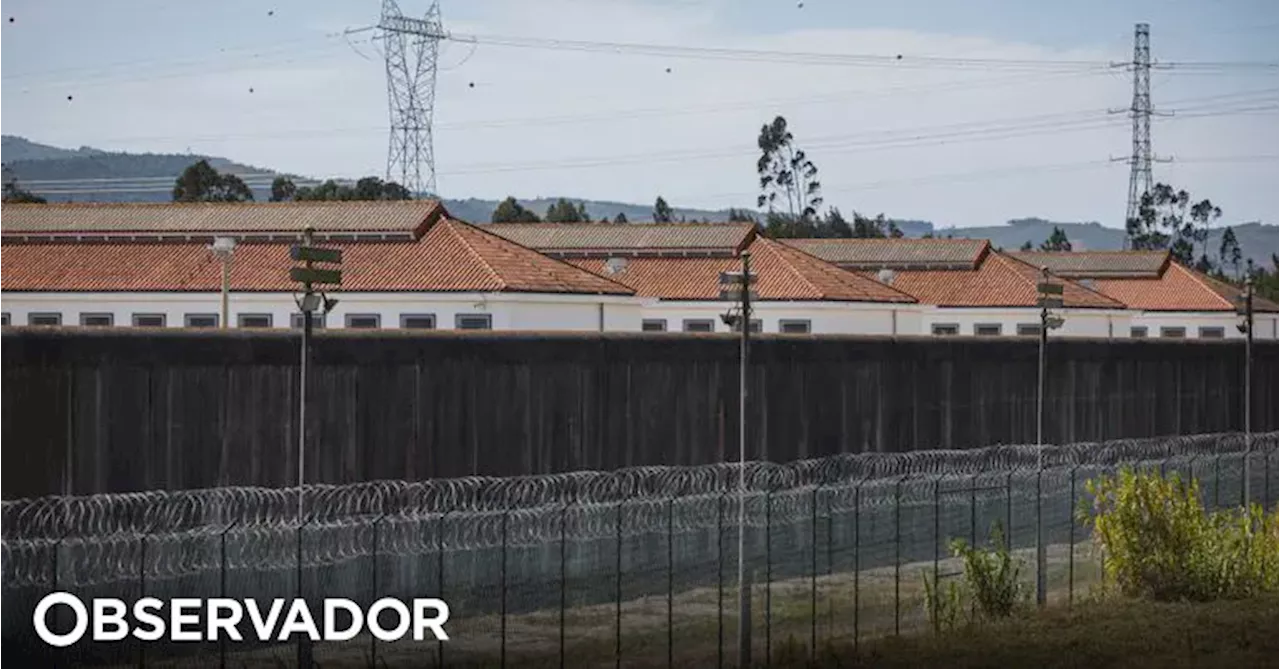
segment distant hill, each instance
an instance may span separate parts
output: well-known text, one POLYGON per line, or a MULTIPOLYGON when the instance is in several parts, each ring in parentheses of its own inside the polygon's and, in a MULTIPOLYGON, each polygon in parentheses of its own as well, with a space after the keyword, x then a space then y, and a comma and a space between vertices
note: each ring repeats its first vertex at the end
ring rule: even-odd
MULTIPOLYGON (((0 136, 0 155, 3 159, 5 178, 16 177, 21 186, 54 202, 160 202, 169 200, 174 180, 188 165, 203 158, 220 171, 238 174, 253 189, 256 199, 269 199, 271 182, 279 173, 269 169, 238 163, 222 157, 182 154, 139 154, 105 151, 90 147, 68 149, 42 144, 17 136, 0 136)), ((1033 217, 1010 220, 1005 225, 937 229, 929 220, 892 219, 908 238, 932 234, 939 237, 984 238, 1005 249, 1017 249, 1029 240, 1035 246, 1047 239, 1055 226, 1062 228, 1076 248, 1096 250, 1120 249, 1123 242, 1123 231, 1093 222, 1055 222, 1033 217)), ((1233 226, 1245 256, 1267 267, 1280 241, 1280 228, 1252 222, 1233 226)), ((612 219, 622 212, 632 223, 652 220, 652 205, 567 198, 582 202, 592 220, 612 219)), ((443 203, 450 213, 459 219, 479 223, 488 222, 498 200, 444 198, 443 203)), ((676 215, 690 221, 724 221, 728 212, 673 206, 676 215)), ((522 205, 541 215, 558 197, 542 197, 519 200, 522 205)), ((1211 256, 1215 256, 1222 232, 1213 232, 1210 241, 1211 256)), ((314 184, 316 179, 287 174, 300 186, 314 184)))
MULTIPOLYGON (((1014 251, 1028 241, 1037 246, 1048 238, 1055 227, 1061 228, 1076 250, 1114 250, 1123 248, 1124 234, 1122 230, 1104 226, 1097 222, 1055 222, 1033 217, 1009 220, 1005 225, 958 228, 939 228, 934 234, 940 237, 987 239, 995 246, 1014 251)), ((1270 254, 1275 253, 1280 240, 1280 227, 1253 222, 1231 224, 1246 259, 1251 258, 1262 267, 1270 267, 1270 254)), ((1210 257, 1216 260, 1221 239, 1222 227, 1211 231, 1208 244, 1210 257)))

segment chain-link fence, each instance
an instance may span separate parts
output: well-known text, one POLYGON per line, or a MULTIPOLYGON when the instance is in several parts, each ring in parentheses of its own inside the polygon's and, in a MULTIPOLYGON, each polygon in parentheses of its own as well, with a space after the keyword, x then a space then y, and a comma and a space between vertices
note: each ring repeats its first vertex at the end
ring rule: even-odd
MULTIPOLYGON (((954 537, 985 545, 992 527, 999 524, 1011 550, 1025 563, 1021 577, 1034 589, 1036 533, 1046 545, 1045 580, 1049 603, 1071 603, 1101 580, 1100 556, 1089 542, 1089 524, 1076 519, 1088 480, 1127 464, 1195 477, 1209 507, 1236 506, 1246 499, 1274 507, 1277 433, 1255 435, 1225 434, 1051 446, 996 446, 978 450, 849 455, 782 464, 756 463, 419 482, 390 481, 284 489, 235 488, 20 500, 3 503, 3 638, 6 656, 77 663, 146 665, 289 664, 308 656, 321 665, 736 666, 737 660, 739 528, 750 595, 751 647, 755 659, 817 653, 830 640, 854 640, 928 628, 924 580, 958 577, 961 567, 947 552, 954 537), (214 597, 262 600, 304 598, 318 612, 323 598, 343 597, 366 607, 380 598, 439 597, 450 604, 449 640, 381 642, 366 634, 343 643, 142 643, 135 639, 107 644, 80 643, 56 652, 33 637, 31 617, 36 601, 52 591, 68 591, 81 598, 214 597)), ((53 619, 55 632, 70 625, 53 619)))

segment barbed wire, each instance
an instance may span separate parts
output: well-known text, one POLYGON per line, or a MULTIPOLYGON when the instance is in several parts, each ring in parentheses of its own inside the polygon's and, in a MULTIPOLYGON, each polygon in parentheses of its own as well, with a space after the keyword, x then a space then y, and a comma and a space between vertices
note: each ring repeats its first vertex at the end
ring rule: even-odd
MULTIPOLYGON (((285 570, 335 565, 370 556, 404 557, 522 547, 623 540, 654 533, 703 534, 734 526, 786 528, 825 514, 844 514, 936 503, 940 492, 965 491, 975 500, 999 497, 1024 504, 1039 494, 1061 494, 1071 470, 1101 471, 1121 464, 1191 470, 1197 459, 1243 455, 1249 442, 1243 434, 1217 434, 1166 438, 1121 440, 1044 447, 996 446, 976 450, 844 455, 782 463, 748 462, 745 467, 747 489, 739 512, 738 463, 682 467, 649 467, 510 478, 474 477, 427 482, 379 481, 347 485, 305 485, 302 522, 298 517, 298 490, 245 487, 25 499, 3 503, 3 586, 96 585, 127 581, 172 579, 221 570, 285 570), (1040 487, 1011 484, 1013 477, 1039 471, 1040 487)), ((1277 432, 1253 435, 1250 451, 1270 457, 1276 453, 1277 432)))
MULTIPOLYGON (((470 477, 424 481, 383 480, 344 485, 314 484, 301 488, 302 523, 325 523, 347 518, 511 510, 546 506, 579 505, 685 497, 738 491, 740 468, 744 468, 747 492, 778 491, 911 475, 970 474, 994 471, 1035 469, 1041 461, 1046 469, 1079 464, 1100 464, 1243 451, 1246 445, 1243 433, 1217 434, 1088 442, 1059 446, 1002 445, 970 450, 938 450, 891 453, 844 454, 780 464, 767 462, 727 463, 682 467, 660 466, 515 477, 470 477)), ((3 502, 0 508, 4 539, 63 539, 165 531, 176 532, 229 525, 291 527, 299 525, 299 488, 227 487, 220 488, 31 498, 3 502)), ((1253 435, 1254 449, 1276 448, 1277 432, 1253 435)))

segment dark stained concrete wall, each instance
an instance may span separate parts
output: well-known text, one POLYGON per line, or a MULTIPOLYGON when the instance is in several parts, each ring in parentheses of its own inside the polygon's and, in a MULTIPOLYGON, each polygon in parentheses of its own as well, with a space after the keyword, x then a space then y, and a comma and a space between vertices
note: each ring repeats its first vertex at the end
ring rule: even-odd
MULTIPOLYGON (((388 333, 322 333, 315 341, 309 403, 308 482, 344 483, 364 480, 521 474, 659 464, 696 464, 737 458, 738 341, 730 336, 388 333)), ((14 328, 3 333, 3 483, 5 499, 69 492, 77 494, 235 485, 285 486, 296 482, 298 336, 289 332, 247 332, 33 330, 14 328)), ((781 461, 845 452, 977 447, 999 443, 1035 442, 1036 341, 1019 338, 762 337, 752 347, 749 457, 781 461)), ((1241 430, 1243 426, 1243 344, 1234 342, 1054 340, 1049 348, 1046 441, 1063 442, 1241 430)), ((1254 347, 1254 430, 1277 429, 1277 346, 1271 341, 1254 347)))

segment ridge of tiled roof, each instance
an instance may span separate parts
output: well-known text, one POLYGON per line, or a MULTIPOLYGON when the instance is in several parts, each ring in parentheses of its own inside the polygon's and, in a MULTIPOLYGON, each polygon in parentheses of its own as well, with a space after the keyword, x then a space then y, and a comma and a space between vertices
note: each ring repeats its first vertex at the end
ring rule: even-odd
MULTIPOLYGON (((915 299, 903 292, 837 267, 772 240, 756 237, 749 249, 752 255, 752 271, 758 276, 755 288, 758 299, 768 301, 911 302, 915 299)), ((739 257, 717 256, 642 256, 628 259, 622 270, 609 275, 603 258, 575 258, 568 261, 575 266, 608 276, 634 289, 637 295, 670 300, 719 300, 721 291, 720 272, 741 270, 739 257)))
POLYGON ((981 239, 909 238, 887 238, 857 239, 802 238, 782 240, 787 245, 801 250, 825 261, 855 270, 900 269, 948 269, 975 268, 990 247, 989 241, 981 239))
MULTIPOLYGON (((894 270, 892 286, 912 296, 922 303, 950 307, 1036 307, 1038 296, 1037 285, 1041 279, 1039 269, 988 248, 975 269, 948 269, 894 270)), ((1064 285, 1064 306, 1071 308, 1123 308, 1122 304, 1096 291, 1090 290, 1071 280, 1054 276, 1055 281, 1064 285)), ((876 275, 868 270, 861 273, 869 277, 876 275)))
MULTIPOLYGON (((1234 297, 1242 292, 1239 288, 1223 283, 1174 261, 1170 260, 1164 272, 1157 278, 1099 278, 1093 282, 1099 290, 1125 304, 1130 308, 1151 311, 1188 311, 1219 312, 1235 310, 1234 297)), ((1269 300, 1255 297, 1255 310, 1273 313, 1278 306, 1269 300)))
POLYGON ((297 233, 309 225, 321 233, 391 233, 419 236, 436 220, 448 216, 438 200, 402 200, 398 201, 327 201, 216 203, 90 203, 4 204, 0 229, 6 237, 19 236, 96 235, 174 236, 243 233, 252 234, 297 233))
POLYGON ((1008 254, 1035 266, 1047 266, 1053 273, 1070 278, 1151 278, 1158 277, 1166 268, 1171 258, 1168 250, 1093 250, 1089 251, 1013 251, 1008 254))
MULTIPOLYGON (((326 242, 325 246, 343 250, 343 292, 419 291, 424 292, 527 292, 628 295, 634 292, 624 285, 541 254, 457 220, 445 218, 432 225, 419 240, 326 242)), ((0 263, 4 264, 3 287, 5 291, 50 292, 203 292, 220 290, 220 264, 202 242, 180 240, 128 241, 10 241, 0 246, 0 263)), ((238 292, 292 292, 297 286, 288 277, 290 241, 247 240, 237 245, 232 263, 231 289, 238 292)))
POLYGON ((543 253, 566 255, 608 254, 635 255, 699 252, 735 253, 743 248, 753 236, 756 227, 748 223, 569 223, 490 223, 479 226, 493 233, 543 253))

